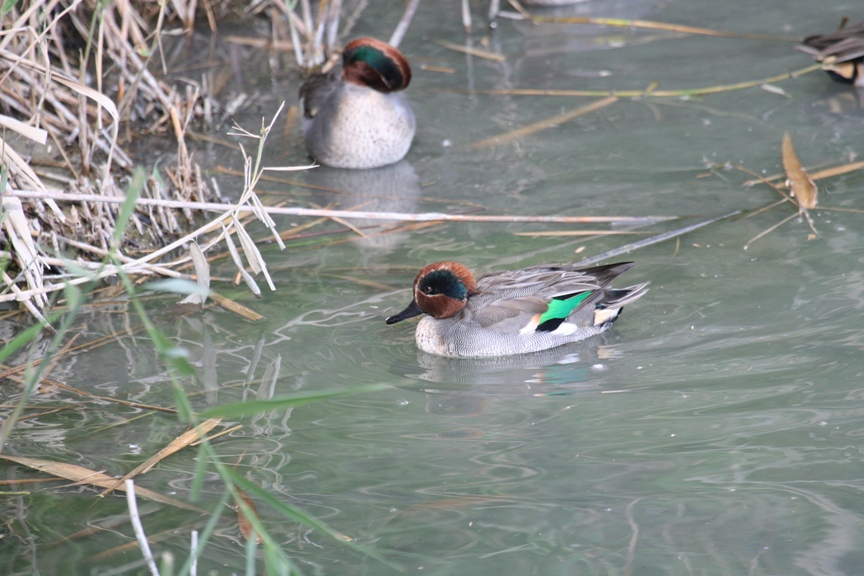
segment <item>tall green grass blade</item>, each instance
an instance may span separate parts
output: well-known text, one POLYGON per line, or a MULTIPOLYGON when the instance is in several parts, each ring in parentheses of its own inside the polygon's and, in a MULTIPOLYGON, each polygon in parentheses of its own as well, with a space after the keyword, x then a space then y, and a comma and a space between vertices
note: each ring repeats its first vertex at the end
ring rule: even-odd
POLYGON ((126 273, 121 268, 117 273, 121 279, 133 305, 144 326, 148 336, 153 343, 157 352, 170 367, 175 370, 178 376, 194 376, 196 372, 194 368, 188 361, 188 351, 181 347, 175 346, 150 320, 136 294, 136 288, 126 273))
MULTIPOLYGON (((8 181, 8 167, 6 163, 0 163, 0 194, 5 193, 8 181)), ((0 157, 2 157, 2 151, 0 151, 0 157)), ((4 151, 5 149, 5 141, 4 143, 4 151)), ((12 1, 13 5, 16 2, 12 1)))
POLYGON ((145 183, 145 174, 143 168, 139 167, 134 170, 132 179, 126 193, 126 197, 118 213, 115 223, 114 233, 112 239, 112 246, 116 251, 121 244, 122 239, 135 208, 137 200, 143 191, 145 183))
POLYGON ((5 0, 0 8, 0 18, 5 17, 12 9, 16 5, 17 0, 5 0))
POLYGON ((257 545, 257 532, 253 529, 245 544, 246 564, 246 576, 256 576, 255 564, 257 545))
MULTIPOLYGON (((262 488, 231 470, 227 470, 235 484, 250 495, 255 497, 266 504, 269 508, 298 523, 314 528, 343 543, 347 546, 396 570, 403 571, 398 565, 386 559, 379 554, 353 543, 350 538, 328 526, 328 525, 299 509, 284 503, 262 488)), ((260 522, 257 518, 249 517, 250 522, 257 530, 260 522)), ((267 539, 267 535, 262 535, 263 538, 267 539)))
MULTIPOLYGON (((33 368, 32 362, 24 371, 24 392, 12 411, 0 427, 0 453, 5 444, 38 384, 43 373, 50 364, 49 360, 57 351, 76 317, 80 306, 83 302, 83 298, 77 296, 72 291, 72 298, 65 314, 54 313, 43 322, 34 325, 20 334, 0 351, 0 363, 11 353, 6 349, 19 349, 30 342, 35 343, 39 334, 44 326, 52 322, 54 318, 62 316, 61 322, 43 355, 41 362, 33 368)), ((34 345, 33 352, 37 349, 34 345)))
POLYGON ((46 322, 39 322, 31 326, 18 334, 11 340, 4 344, 0 351, 0 364, 8 358, 29 343, 35 340, 47 325, 60 317, 61 313, 54 313, 46 318, 46 322))
POLYGON ((196 462, 195 471, 190 492, 190 500, 195 503, 200 499, 201 493, 206 475, 206 472, 209 461, 210 448, 207 442, 202 442, 199 446, 196 462))
POLYGON ((68 308, 76 310, 84 303, 84 293, 77 286, 69 284, 64 289, 64 294, 68 308))
POLYGON ((181 576, 185 576, 190 573, 192 564, 195 557, 201 558, 204 552, 207 543, 219 524, 227 504, 231 498, 230 492, 227 489, 220 500, 216 505, 204 529, 199 532, 198 547, 194 558, 191 554, 178 573, 181 576))
POLYGON ((253 401, 232 404, 208 409, 197 416, 203 419, 217 417, 234 418, 254 415, 259 413, 282 409, 318 401, 325 400, 350 394, 378 391, 390 388, 390 386, 381 384, 371 384, 355 386, 349 389, 329 390, 299 393, 284 397, 271 400, 253 401))

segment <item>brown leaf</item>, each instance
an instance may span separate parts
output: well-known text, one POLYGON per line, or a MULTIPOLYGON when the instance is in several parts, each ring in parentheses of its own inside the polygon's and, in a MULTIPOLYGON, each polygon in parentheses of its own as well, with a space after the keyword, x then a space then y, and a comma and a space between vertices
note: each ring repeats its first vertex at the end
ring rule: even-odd
POLYGON ((784 132, 782 144, 782 161, 789 185, 791 189, 791 194, 795 197, 800 209, 805 211, 815 208, 817 201, 817 189, 815 184, 802 166, 794 150, 791 139, 788 132, 784 132))
MULTIPOLYGON (((244 538, 248 541, 253 531, 253 526, 249 519, 244 512, 243 508, 239 504, 234 507, 237 514, 239 528, 244 538)), ((246 493, 239 488, 235 486, 238 494, 246 506, 250 509, 251 513, 258 519, 257 510, 253 501, 246 493)), ((263 540, 260 534, 255 533, 256 542, 260 544, 263 540)))

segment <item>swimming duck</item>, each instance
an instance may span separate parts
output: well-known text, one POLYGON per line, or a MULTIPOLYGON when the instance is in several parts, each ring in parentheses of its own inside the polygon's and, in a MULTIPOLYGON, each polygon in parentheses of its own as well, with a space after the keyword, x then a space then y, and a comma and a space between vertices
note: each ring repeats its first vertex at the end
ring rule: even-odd
POLYGON ((847 27, 842 27, 836 31, 828 34, 808 36, 798 48, 812 55, 818 62, 822 63, 824 69, 834 80, 855 85, 860 88, 864 88, 864 21, 855 25, 847 27))
POLYGON ((418 347, 427 353, 453 357, 488 357, 534 352, 581 340, 604 331, 619 317, 623 307, 647 293, 647 282, 616 290, 609 286, 612 280, 635 265, 632 261, 580 269, 573 264, 536 266, 514 271, 493 272, 475 280, 470 270, 462 264, 446 261, 428 265, 419 272, 413 284, 413 300, 403 311, 386 319, 386 324, 392 324, 424 313, 428 315, 418 323, 415 336, 418 347))
POLYGON ((339 168, 374 168, 394 163, 403 158, 410 147, 415 131, 415 117, 410 107, 396 92, 407 87, 412 79, 409 63, 396 48, 376 39, 363 37, 354 40, 344 47, 342 71, 311 75, 300 88, 301 107, 303 111, 303 134, 309 154, 320 163, 339 168))

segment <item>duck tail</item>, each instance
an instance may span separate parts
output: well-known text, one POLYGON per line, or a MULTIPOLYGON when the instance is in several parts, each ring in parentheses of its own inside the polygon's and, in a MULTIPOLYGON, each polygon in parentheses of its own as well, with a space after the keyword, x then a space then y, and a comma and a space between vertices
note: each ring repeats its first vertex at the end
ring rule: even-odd
POLYGON ((620 316, 624 306, 634 302, 645 294, 648 290, 649 281, 641 284, 619 289, 607 289, 602 300, 597 303, 594 315, 594 325, 611 325, 620 316))

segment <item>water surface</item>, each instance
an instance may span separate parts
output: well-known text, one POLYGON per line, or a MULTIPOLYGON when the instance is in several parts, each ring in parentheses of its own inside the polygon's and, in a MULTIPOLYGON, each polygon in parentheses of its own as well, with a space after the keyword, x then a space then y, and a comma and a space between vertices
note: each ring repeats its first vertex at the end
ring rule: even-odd
MULTIPOLYGON (((583 343, 531 356, 482 361, 435 358, 415 350, 412 322, 387 327, 382 320, 407 304, 415 271, 430 261, 454 258, 479 271, 582 259, 635 240, 631 235, 593 239, 520 236, 522 232, 573 229, 570 225, 443 224, 376 233, 372 222, 357 222, 370 237, 360 239, 331 222, 312 229, 329 235, 262 248, 278 288, 257 301, 242 289, 220 288, 265 315, 261 322, 248 322, 218 308, 178 317, 169 298, 148 299, 148 309, 171 338, 188 349, 200 371, 188 390, 199 408, 252 398, 383 382, 388 389, 247 419, 242 429, 217 443, 217 451, 251 479, 382 555, 406 573, 445 574, 821 575, 860 574, 864 559, 861 437, 864 432, 862 335, 864 214, 817 209, 813 217, 820 236, 811 240, 807 222, 795 219, 743 250, 748 240, 795 211, 789 203, 744 219, 734 218, 627 256, 638 263, 625 280, 651 283, 651 292, 626 312, 613 330, 583 343)), ((840 164, 864 149, 854 92, 817 73, 777 84, 786 94, 755 88, 690 99, 622 100, 597 112, 505 145, 472 150, 471 143, 584 105, 592 99, 481 95, 471 90, 522 88, 579 89, 681 89, 767 78, 811 63, 789 43, 570 25, 538 26, 502 20, 493 34, 478 25, 472 44, 506 56, 501 63, 446 50, 435 39, 463 43, 456 1, 422 5, 402 48, 416 69, 409 95, 420 126, 413 149, 400 165, 366 173, 320 169, 295 178, 326 190, 270 183, 263 188, 297 204, 396 211, 481 211, 488 214, 675 215, 703 218, 766 205, 779 197, 766 186, 741 187, 748 176, 723 166, 741 165, 761 175, 780 172, 780 140, 788 130, 804 165, 840 164), (452 68, 449 74, 422 70, 422 64, 452 68)), ((39 492, 6 505, 24 521, 0 546, 7 573, 54 573, 72 557, 82 573, 135 561, 138 553, 94 559, 95 554, 130 540, 125 528, 69 543, 53 543, 98 519, 125 511, 121 498, 94 503, 91 490, 39 492)), ((139 410, 105 407, 22 422, 7 451, 64 460, 121 475, 184 430, 170 414, 149 414, 127 424, 139 410)), ((820 7, 808 2, 596 1, 555 14, 630 17, 719 29, 801 37, 834 28, 843 16, 859 19, 852 2, 820 7)), ((132 334, 106 347, 77 353, 51 376, 88 392, 145 403, 172 405, 170 386, 147 338, 132 334)), ((307 574, 395 574, 399 572, 307 528, 285 523, 275 512, 258 509, 266 525, 307 574)), ((177 534, 156 546, 185 558, 189 528, 202 525, 199 517, 147 504, 147 532, 177 534)), ((192 453, 175 455, 139 482, 182 499, 189 493, 196 464, 192 453)), ((226 520, 203 564, 221 574, 243 570, 240 533, 226 520)), ((864 175, 855 173, 820 182, 823 206, 864 209, 864 175)), ((263 87, 260 109, 245 119, 249 129, 297 92, 296 75, 245 79, 263 87)), ((267 163, 306 163, 298 131, 272 137, 267 163)), ((354 32, 386 37, 400 16, 374 5, 358 21, 354 32)), ((94 337, 124 328, 125 310, 94 312, 84 335, 94 337)), ((239 154, 203 148, 214 163, 240 164, 239 154)), ((203 499, 215 501, 222 485, 209 477, 203 499)), ((676 221, 640 230, 655 234, 684 224, 676 221)), ((279 222, 284 229, 307 221, 290 217, 279 222)))

